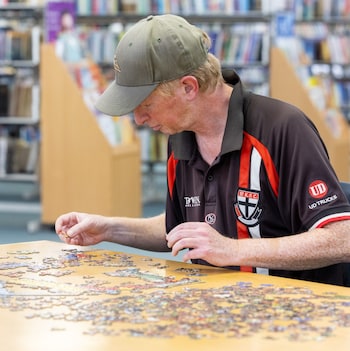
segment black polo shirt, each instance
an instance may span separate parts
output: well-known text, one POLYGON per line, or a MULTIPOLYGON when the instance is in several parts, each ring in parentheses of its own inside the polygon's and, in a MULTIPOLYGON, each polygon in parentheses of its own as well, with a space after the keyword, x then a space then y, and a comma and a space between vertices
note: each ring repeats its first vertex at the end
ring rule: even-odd
MULTIPOLYGON (((340 187, 336 174, 330 164, 326 149, 313 123, 296 107, 278 100, 254 94, 244 89, 238 76, 232 70, 223 72, 226 82, 234 87, 230 101, 227 122, 220 154, 210 167, 202 158, 196 144, 194 133, 185 132, 170 136, 168 152, 168 193, 166 209, 166 222, 167 232, 180 223, 191 221, 207 222, 223 235, 236 239, 281 237, 307 231, 313 228, 321 227, 330 222, 350 218, 350 206, 340 187)), ((346 264, 339 264, 318 269, 299 271, 272 270, 256 267, 228 267, 235 269, 340 285, 345 285, 346 264)), ((201 259, 192 262, 206 264, 201 259)), ((203 115, 203 119, 212 117, 203 115)))

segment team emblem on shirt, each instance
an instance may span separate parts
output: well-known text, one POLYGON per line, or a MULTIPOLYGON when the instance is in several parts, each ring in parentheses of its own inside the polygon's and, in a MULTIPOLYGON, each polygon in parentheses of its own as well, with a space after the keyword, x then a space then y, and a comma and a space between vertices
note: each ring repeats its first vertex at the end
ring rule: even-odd
POLYGON ((248 189, 238 189, 237 196, 237 201, 234 205, 235 212, 239 221, 244 224, 248 226, 254 226, 258 224, 258 220, 261 214, 262 210, 258 207, 260 195, 260 192, 248 189))

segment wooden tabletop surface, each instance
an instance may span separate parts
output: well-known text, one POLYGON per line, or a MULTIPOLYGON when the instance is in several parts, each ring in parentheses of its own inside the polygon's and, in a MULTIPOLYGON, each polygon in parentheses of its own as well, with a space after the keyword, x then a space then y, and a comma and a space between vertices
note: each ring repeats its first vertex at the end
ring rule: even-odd
POLYGON ((123 253, 85 247, 71 246, 61 243, 46 241, 35 241, 16 244, 0 245, 0 330, 1 350, 12 351, 55 351, 126 350, 130 351, 201 350, 273 351, 278 350, 337 351, 350 350, 350 289, 335 286, 233 271, 123 253))

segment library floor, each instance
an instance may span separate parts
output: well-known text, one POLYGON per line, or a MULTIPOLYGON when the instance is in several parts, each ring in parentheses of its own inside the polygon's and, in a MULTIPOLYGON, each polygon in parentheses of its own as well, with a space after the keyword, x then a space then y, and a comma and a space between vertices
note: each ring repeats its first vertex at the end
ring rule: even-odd
MULTIPOLYGON (((0 244, 14 243, 18 242, 46 240, 55 241, 61 241, 55 233, 53 227, 41 225, 40 222, 41 209, 38 189, 36 184, 8 182, 0 182, 0 244)), ((159 190, 164 191, 164 184, 157 185, 157 196, 152 200, 149 193, 150 186, 144 178, 143 184, 143 188, 147 190, 147 194, 144 194, 143 217, 148 217, 164 212, 164 199, 159 192, 159 190)), ((116 251, 120 251, 174 260, 181 260, 181 256, 175 258, 169 253, 156 253, 135 249, 112 243, 103 242, 94 247, 98 248, 116 251)))

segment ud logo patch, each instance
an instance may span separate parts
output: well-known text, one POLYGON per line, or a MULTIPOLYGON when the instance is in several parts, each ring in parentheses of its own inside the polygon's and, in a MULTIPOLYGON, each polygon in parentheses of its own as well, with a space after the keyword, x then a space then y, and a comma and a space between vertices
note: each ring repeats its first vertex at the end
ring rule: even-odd
POLYGON ((234 205, 234 209, 238 219, 240 222, 248 226, 255 226, 258 222, 259 217, 262 211, 258 206, 260 195, 258 191, 251 190, 247 189, 238 189, 237 194, 237 201, 234 205))

